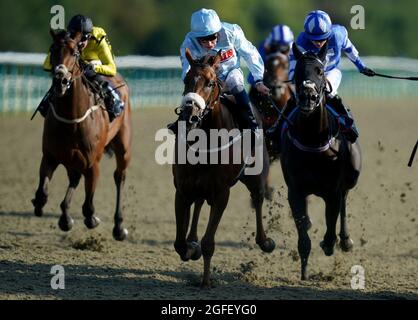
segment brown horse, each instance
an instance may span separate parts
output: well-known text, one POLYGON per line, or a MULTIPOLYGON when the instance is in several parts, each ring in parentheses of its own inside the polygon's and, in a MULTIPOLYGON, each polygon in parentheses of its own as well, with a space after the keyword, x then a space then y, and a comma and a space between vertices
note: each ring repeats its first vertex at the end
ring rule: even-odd
POLYGON ((258 93, 254 86, 251 87, 250 92, 250 97, 253 104, 261 114, 263 122, 263 128, 266 130, 270 128, 277 120, 279 115, 275 107, 279 108, 280 110, 284 107, 291 95, 291 90, 290 85, 288 82, 288 68, 289 64, 287 55, 280 52, 270 53, 266 58, 265 71, 263 81, 271 90, 271 97, 275 104, 275 106, 273 106, 268 99, 258 93))
MULTIPOLYGON (((269 54, 266 56, 265 69, 263 81, 271 90, 271 99, 274 103, 274 106, 270 100, 260 94, 254 86, 251 87, 250 92, 250 98, 253 104, 261 115, 264 129, 266 132, 278 120, 279 112, 276 108, 282 110, 291 96, 291 86, 288 81, 288 71, 289 63, 287 53, 275 52, 269 54)), ((266 136, 266 143, 271 165, 271 163, 279 158, 273 147, 273 143, 266 136)), ((270 174, 267 180, 266 199, 271 200, 274 189, 271 186, 271 178, 270 174)))
POLYGON ((42 144, 43 155, 39 172, 40 182, 33 201, 35 216, 41 216, 48 197, 48 184, 57 166, 61 164, 66 168, 69 180, 69 185, 64 199, 61 204, 62 214, 58 223, 61 230, 68 231, 73 227, 73 220, 69 214, 71 198, 83 174, 85 181, 85 200, 81 210, 85 218, 84 223, 90 229, 97 227, 100 221, 94 214, 93 198, 99 176, 99 162, 106 148, 110 149, 115 153, 117 165, 114 175, 117 192, 116 210, 114 220, 113 237, 117 240, 124 240, 128 234, 127 229, 122 228, 122 206, 121 195, 127 169, 131 156, 131 110, 128 87, 120 75, 107 79, 116 87, 122 86, 120 90, 121 97, 125 104, 125 108, 122 114, 109 124, 109 118, 102 99, 91 90, 91 84, 84 75, 78 45, 81 38, 81 33, 72 38, 64 31, 56 33, 51 31, 53 43, 50 49, 53 81, 53 103, 45 119, 42 144))
MULTIPOLYGON (((193 164, 188 161, 181 165, 178 160, 182 155, 180 151, 180 144, 184 142, 185 137, 181 135, 180 126, 176 145, 176 161, 173 167, 174 184, 176 189, 175 200, 175 207, 177 231, 174 246, 183 261, 198 260, 203 253, 204 261, 204 272, 201 287, 206 288, 210 287, 210 264, 215 248, 215 234, 223 213, 228 203, 231 187, 239 180, 244 183, 250 192, 256 212, 256 221, 257 225, 256 242, 264 252, 270 252, 274 250, 275 245, 273 240, 266 237, 262 221, 262 207, 267 174, 269 169, 268 156, 264 141, 262 143, 262 168, 261 173, 254 175, 244 175, 245 160, 241 151, 239 161, 216 164, 193 164), (200 210, 205 200, 211 208, 209 220, 206 231, 201 241, 201 248, 198 243, 197 228, 200 210), (192 204, 195 204, 192 225, 188 236, 186 240, 190 219, 190 211, 192 204)), ((220 51, 215 57, 207 56, 199 60, 194 60, 187 48, 186 55, 191 67, 185 79, 185 87, 180 119, 184 119, 187 135, 197 128, 207 133, 212 129, 237 130, 238 126, 224 100, 221 97, 221 86, 216 74, 216 70, 219 66, 221 58, 220 51)), ((229 151, 229 159, 232 159, 233 146, 236 142, 235 137, 232 141, 214 149, 197 151, 219 154, 221 149, 229 151)), ((187 144, 186 148, 189 153, 193 146, 187 144)))

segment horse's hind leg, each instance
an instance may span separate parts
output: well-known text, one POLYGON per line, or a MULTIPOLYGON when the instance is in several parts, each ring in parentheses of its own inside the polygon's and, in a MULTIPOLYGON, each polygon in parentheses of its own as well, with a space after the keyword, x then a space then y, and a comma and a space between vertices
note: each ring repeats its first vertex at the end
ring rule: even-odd
POLYGON ((79 183, 81 178, 81 173, 67 169, 67 172, 69 180, 69 185, 66 192, 65 197, 60 206, 62 211, 62 215, 60 217, 58 224, 62 231, 68 231, 72 229, 74 221, 69 214, 69 210, 71 201, 73 194, 79 183))
POLYGON ((256 212, 256 242, 263 251, 268 253, 272 252, 275 248, 275 243, 272 239, 267 237, 264 229, 262 217, 262 209, 264 198, 264 188, 259 184, 258 177, 252 176, 249 178, 242 180, 247 187, 251 194, 252 205, 256 212))
POLYGON ((351 238, 350 237, 348 230, 346 212, 346 201, 348 193, 348 191, 346 191, 342 198, 340 214, 340 244, 339 244, 342 251, 347 252, 351 251, 353 247, 353 242, 351 238))
MULTIPOLYGON (((127 107, 125 111, 123 122, 118 133, 111 142, 111 147, 115 153, 117 166, 114 172, 114 179, 116 187, 116 207, 114 217, 114 227, 112 232, 114 240, 123 241, 128 236, 128 230, 122 227, 123 219, 122 193, 127 169, 131 159, 131 132, 130 111, 130 107, 127 107)), ((129 104, 128 100, 127 104, 129 104)))
POLYGON ((301 261, 301 280, 309 280, 308 267, 308 262, 309 256, 311 249, 311 242, 310 238, 308 234, 308 230, 310 225, 310 221, 307 212, 307 204, 306 197, 298 194, 295 192, 289 189, 288 196, 289 203, 298 233, 298 250, 301 261))
POLYGON ((326 225, 327 229, 323 241, 321 241, 320 245, 324 252, 326 256, 331 256, 334 252, 334 248, 336 241, 336 225, 342 202, 342 196, 338 191, 337 194, 330 195, 325 199, 326 207, 326 225))
POLYGON ((48 184, 52 177, 54 172, 58 165, 54 160, 47 156, 43 155, 39 171, 39 183, 38 188, 36 192, 35 197, 32 201, 34 208, 34 214, 40 218, 43 214, 43 208, 47 201, 48 195, 48 184))
POLYGON ((95 208, 94 210, 93 200, 96 187, 99 175, 99 163, 97 162, 84 173, 85 179, 85 200, 82 207, 84 218, 85 216, 84 222, 87 228, 92 229, 98 226, 100 222, 100 219, 94 216, 95 208))

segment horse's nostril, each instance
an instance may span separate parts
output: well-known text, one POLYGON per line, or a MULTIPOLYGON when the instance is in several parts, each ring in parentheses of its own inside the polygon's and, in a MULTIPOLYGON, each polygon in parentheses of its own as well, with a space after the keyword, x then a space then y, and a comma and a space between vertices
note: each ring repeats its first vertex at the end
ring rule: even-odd
POLYGON ((68 85, 69 81, 68 83, 68 79, 64 78, 62 81, 63 86, 64 85, 68 85))
POLYGON ((198 116, 194 115, 190 117, 189 122, 192 123, 197 123, 199 120, 198 116))

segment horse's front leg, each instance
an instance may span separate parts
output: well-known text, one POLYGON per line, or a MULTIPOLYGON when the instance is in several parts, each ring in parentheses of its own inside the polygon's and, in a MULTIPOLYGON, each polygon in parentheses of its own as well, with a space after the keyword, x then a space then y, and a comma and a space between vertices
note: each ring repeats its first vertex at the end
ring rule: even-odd
POLYGON ((94 194, 99 176, 99 163, 95 162, 92 167, 88 169, 84 174, 85 180, 85 200, 82 207, 83 214, 85 218, 84 222, 87 228, 92 229, 97 227, 100 223, 100 219, 94 216, 95 211, 93 203, 94 194))
POLYGON ((353 247, 353 241, 350 237, 348 230, 347 218, 346 213, 346 201, 348 193, 348 191, 345 191, 341 202, 340 217, 340 244, 339 244, 342 251, 347 252, 351 251, 353 247))
POLYGON ((342 193, 338 191, 334 194, 329 195, 324 199, 326 204, 326 225, 327 229, 323 241, 321 241, 320 245, 324 252, 326 256, 331 256, 334 252, 334 247, 337 239, 336 232, 336 225, 338 217, 340 211, 343 198, 342 193))
POLYGON ((67 172, 69 180, 69 185, 66 192, 65 197, 60 206, 62 211, 62 215, 60 217, 58 224, 62 231, 68 231, 72 229, 74 221, 69 214, 69 210, 73 194, 78 185, 81 178, 81 173, 77 172, 78 171, 73 171, 67 168, 67 172))
POLYGON ((34 214, 40 218, 43 214, 43 208, 47 201, 48 197, 48 184, 52 177, 54 172, 58 165, 58 163, 50 157, 43 155, 39 171, 39 183, 38 188, 35 194, 35 198, 32 201, 34 208, 34 214))
POLYGON ((301 280, 309 280, 308 265, 308 261, 311 249, 311 241, 309 236, 308 231, 310 227, 310 221, 309 217, 307 213, 307 203, 306 196, 300 194, 290 188, 289 187, 288 195, 288 199, 297 230, 298 236, 298 250, 301 261, 301 280))
POLYGON ((187 261, 193 256, 194 252, 194 248, 189 245, 186 241, 186 237, 190 219, 190 213, 191 203, 180 191, 176 190, 175 199, 175 205, 176 227, 176 239, 174 245, 176 251, 180 257, 183 261, 187 261))
POLYGON ((211 288, 210 275, 210 269, 211 259, 214 253, 215 247, 215 236, 218 226, 228 202, 230 193, 230 189, 228 189, 217 195, 217 198, 211 203, 211 207, 209 219, 207 227, 204 235, 202 239, 201 244, 202 252, 204 260, 204 270, 201 288, 211 288))
POLYGON ((199 218, 201 210, 202 207, 205 201, 204 199, 199 199, 195 201, 194 206, 192 220, 192 224, 189 233, 187 237, 187 242, 198 242, 198 238, 197 231, 199 218))

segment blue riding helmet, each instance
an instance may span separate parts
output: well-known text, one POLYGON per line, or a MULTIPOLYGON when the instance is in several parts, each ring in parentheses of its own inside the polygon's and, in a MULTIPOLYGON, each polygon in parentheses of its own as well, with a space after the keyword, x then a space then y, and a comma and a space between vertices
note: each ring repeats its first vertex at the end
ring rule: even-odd
POLYGON ((279 24, 279 25, 274 26, 269 35, 267 39, 266 44, 271 45, 285 45, 290 46, 294 40, 294 36, 292 31, 291 30, 287 25, 283 25, 279 24))
POLYGON ((319 41, 328 39, 332 32, 332 24, 331 20, 329 16, 326 12, 320 10, 311 11, 306 17, 304 24, 304 28, 306 36, 309 40, 319 41))
POLYGON ((88 17, 80 14, 73 16, 69 22, 67 29, 70 33, 72 33, 81 32, 83 35, 91 33, 93 30, 93 24, 92 20, 88 17))
POLYGON ((222 24, 216 12, 211 9, 207 9, 203 8, 193 13, 191 19, 191 36, 197 38, 206 37, 210 35, 214 34, 218 32, 222 29, 222 24))

